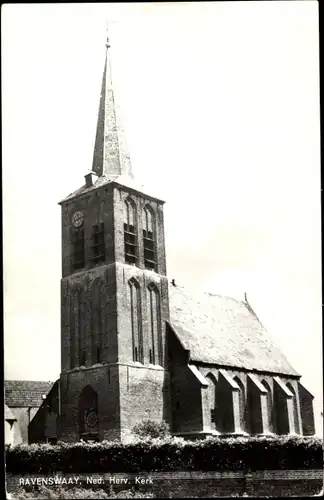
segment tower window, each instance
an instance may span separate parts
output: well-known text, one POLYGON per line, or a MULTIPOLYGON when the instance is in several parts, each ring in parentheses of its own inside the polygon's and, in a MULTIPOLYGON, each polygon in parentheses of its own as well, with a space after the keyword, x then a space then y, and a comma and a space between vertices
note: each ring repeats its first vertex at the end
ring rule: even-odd
POLYGON ((143 363, 143 346, 142 323, 141 301, 140 294, 140 288, 138 283, 133 277, 128 283, 128 291, 130 302, 130 313, 131 325, 132 339, 133 361, 143 363))
POLYGON ((83 268, 85 264, 84 239, 84 231, 83 226, 82 228, 74 229, 72 233, 72 266, 73 270, 77 270, 83 268))
POLYGON ((98 224, 93 226, 92 233, 92 259, 95 263, 104 261, 105 259, 105 253, 104 230, 104 224, 105 223, 101 222, 98 224))
POLYGON ((81 354, 80 366, 85 366, 86 364, 86 355, 85 351, 82 351, 81 354))
POLYGON ((137 243, 135 222, 136 220, 136 208, 134 202, 130 199, 125 200, 124 223, 124 244, 125 258, 125 262, 129 264, 136 264, 137 260, 137 243))
POLYGON ((156 286, 153 282, 148 285, 149 296, 148 309, 148 316, 149 336, 148 340, 149 354, 149 363, 163 365, 163 348, 162 343, 161 320, 160 295, 156 286))
POLYGON ((96 354, 96 361, 97 363, 101 363, 101 351, 100 347, 97 347, 96 354))
POLYGON ((156 270, 155 242, 154 239, 155 235, 154 226, 154 218, 152 210, 149 206, 145 206, 143 213, 143 224, 144 230, 143 228, 144 251, 144 259, 145 269, 156 270))

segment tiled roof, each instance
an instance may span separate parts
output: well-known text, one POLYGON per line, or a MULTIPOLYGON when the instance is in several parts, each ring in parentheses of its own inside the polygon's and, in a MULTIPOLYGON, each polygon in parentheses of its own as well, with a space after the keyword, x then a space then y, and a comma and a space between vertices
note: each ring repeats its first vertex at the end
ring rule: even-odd
POLYGON ((43 403, 42 395, 47 395, 52 387, 54 382, 35 381, 13 380, 5 380, 5 400, 6 404, 10 407, 38 407, 43 403))
POLYGON ((15 416, 13 414, 9 407, 5 404, 5 408, 4 417, 6 421, 15 420, 17 420, 15 416))
POLYGON ((183 287, 170 285, 169 289, 170 305, 170 321, 174 331, 185 349, 190 350, 190 360, 253 370, 293 375, 299 375, 291 366, 280 350, 275 344, 247 302, 238 301, 228 297, 206 293, 193 295, 186 292, 183 287))

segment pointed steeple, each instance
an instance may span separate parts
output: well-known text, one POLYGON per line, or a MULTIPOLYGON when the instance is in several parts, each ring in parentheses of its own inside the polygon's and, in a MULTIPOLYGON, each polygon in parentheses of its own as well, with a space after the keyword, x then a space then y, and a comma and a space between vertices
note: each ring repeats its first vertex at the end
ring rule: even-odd
POLYGON ((110 43, 107 35, 106 48, 106 56, 102 84, 99 107, 97 127, 93 158, 92 171, 99 177, 103 176, 112 179, 121 175, 132 179, 133 177, 130 160, 124 135, 124 131, 121 124, 118 107, 116 105, 112 82, 111 72, 110 49, 110 43))

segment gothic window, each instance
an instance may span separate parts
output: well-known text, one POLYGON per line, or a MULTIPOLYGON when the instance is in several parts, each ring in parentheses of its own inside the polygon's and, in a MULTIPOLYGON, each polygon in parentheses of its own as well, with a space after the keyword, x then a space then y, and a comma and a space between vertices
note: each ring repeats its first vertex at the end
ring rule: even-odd
POLYGON ((70 326, 70 369, 73 369, 76 365, 76 357, 75 352, 76 352, 75 329, 75 322, 77 307, 78 309, 77 299, 76 295, 74 291, 71 291, 70 300, 70 319, 71 317, 70 326))
POLYGON ((299 434, 299 424, 298 413, 297 402, 296 393, 291 383, 289 383, 288 382, 287 387, 291 392, 293 395, 292 401, 293 405, 293 409, 294 427, 294 432, 297 434, 299 434))
POLYGON ((71 315, 70 338, 70 367, 73 368, 78 365, 80 365, 81 357, 80 347, 81 343, 80 341, 81 325, 80 295, 80 290, 77 288, 71 291, 71 315))
POLYGON ((136 226, 136 207, 134 202, 129 198, 125 201, 124 208, 124 244, 125 258, 125 262, 129 264, 136 264, 137 260, 137 249, 136 226))
POLYGON ((267 391, 266 397, 267 407, 268 419, 269 431, 272 431, 273 429, 273 425, 272 410, 273 412, 272 399, 271 389, 270 387, 266 380, 262 380, 262 384, 265 388, 267 391))
POLYGON ((240 427, 243 432, 245 429, 245 420, 246 406, 245 389, 243 384, 239 377, 235 376, 234 380, 237 384, 239 387, 239 394, 238 392, 239 398, 239 407, 240 427))
POLYGON ((81 228, 76 228, 72 229, 72 271, 76 271, 76 270, 84 268, 85 262, 84 238, 84 227, 79 227, 81 228))
POLYGON ((86 352, 83 350, 82 349, 80 356, 80 366, 85 366, 86 364, 86 352))
POLYGON ((99 363, 98 358, 100 358, 101 343, 102 331, 102 312, 101 289, 101 279, 95 279, 92 284, 91 289, 92 302, 91 307, 91 328, 92 350, 92 364, 99 363))
POLYGON ((79 356, 79 366, 85 366, 87 361, 86 356, 85 346, 84 327, 84 293, 82 288, 80 287, 77 291, 78 308, 77 319, 78 328, 77 331, 78 344, 79 356))
POLYGON ((217 426, 216 421, 217 416, 216 397, 216 386, 217 382, 216 379, 213 374, 209 373, 206 377, 208 381, 208 401, 210 413, 210 420, 211 428, 215 430, 217 426))
POLYGON ((148 311, 149 337, 149 363, 162 365, 163 361, 162 356, 163 348, 162 343, 161 322, 160 299, 160 295, 158 290, 155 284, 151 283, 148 287, 149 298, 148 311))
POLYGON ((93 225, 92 230, 92 259, 94 263, 96 263, 101 262, 105 260, 105 253, 104 230, 104 224, 105 223, 101 222, 99 224, 93 225))
POLYGON ((137 361, 143 363, 143 352, 142 329, 142 321, 140 292, 140 288, 138 282, 132 278, 128 283, 128 290, 130 301, 131 324, 132 338, 133 357, 133 361, 137 361))
POLYGON ((155 240, 155 222, 154 215, 153 211, 150 206, 146 205, 143 211, 143 229, 144 251, 144 260, 145 268, 152 270, 156 270, 155 240))

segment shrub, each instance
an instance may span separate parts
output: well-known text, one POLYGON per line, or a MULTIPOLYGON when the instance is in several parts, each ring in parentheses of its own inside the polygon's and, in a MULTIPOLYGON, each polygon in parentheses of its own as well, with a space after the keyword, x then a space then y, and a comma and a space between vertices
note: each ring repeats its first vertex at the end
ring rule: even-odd
POLYGON ((7 472, 19 474, 30 473, 42 474, 51 473, 101 473, 154 471, 194 470, 223 471, 230 470, 323 469, 323 457, 322 440, 317 438, 297 437, 270 437, 214 438, 196 441, 185 441, 168 436, 163 439, 159 438, 127 444, 105 442, 93 443, 61 443, 57 445, 19 445, 11 447, 7 453, 6 468, 7 472))
POLYGON ((155 438, 164 438, 170 435, 169 425, 164 421, 158 422, 148 419, 134 426, 132 432, 134 435, 144 439, 146 438, 150 439, 155 438))

